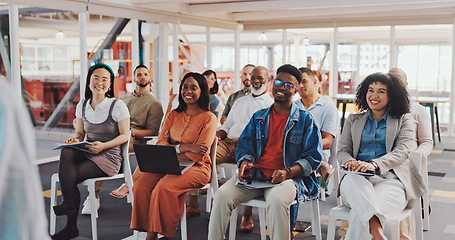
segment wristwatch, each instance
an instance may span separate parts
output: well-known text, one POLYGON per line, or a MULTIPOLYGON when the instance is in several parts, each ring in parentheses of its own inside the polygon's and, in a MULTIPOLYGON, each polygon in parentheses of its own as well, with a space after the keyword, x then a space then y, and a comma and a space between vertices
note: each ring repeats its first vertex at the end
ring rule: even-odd
POLYGON ((377 163, 373 161, 369 162, 374 166, 376 174, 377 173, 379 173, 380 172, 379 167, 377 163))

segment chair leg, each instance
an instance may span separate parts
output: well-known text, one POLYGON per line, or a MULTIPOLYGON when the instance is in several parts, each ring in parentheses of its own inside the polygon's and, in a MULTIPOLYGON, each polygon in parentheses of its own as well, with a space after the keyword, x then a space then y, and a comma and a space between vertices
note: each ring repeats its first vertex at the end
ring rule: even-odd
POLYGON ((214 194, 213 191, 213 187, 211 186, 207 189, 206 202, 206 212, 209 213, 211 212, 211 208, 212 198, 214 194))
POLYGON ((266 209, 262 208, 258 208, 259 215, 259 219, 260 229, 261 240, 266 240, 266 218, 265 213, 266 215, 266 209))
POLYGON ((59 181, 59 179, 58 174, 53 174, 51 178, 51 190, 50 209, 50 230, 49 232, 51 235, 55 234, 56 220, 56 216, 53 210, 53 206, 56 206, 57 196, 57 184, 59 181))
POLYGON ((419 198, 414 200, 413 213, 413 219, 411 219, 411 234, 415 235, 413 239, 419 240, 423 240, 423 231, 424 227, 423 224, 421 206, 421 202, 419 198))
POLYGON ((316 240, 322 240, 321 226, 320 217, 319 204, 319 200, 317 199, 311 201, 312 217, 312 235, 314 235, 316 236, 316 240))
POLYGON ((234 209, 233 209, 231 213, 230 221, 229 226, 230 224, 229 231, 229 240, 235 240, 236 232, 237 221, 238 215, 238 207, 234 209))
MULTIPOLYGON (((430 223, 429 214, 429 195, 427 192, 426 194, 422 196, 423 200, 423 230, 427 231, 431 230, 429 228, 430 223)), ((424 182, 426 185, 427 187, 428 185, 428 169, 427 160, 424 156, 422 163, 421 164, 421 171, 424 182)), ((416 217, 417 219, 417 214, 416 217)))
POLYGON ((336 221, 337 219, 329 214, 329 218, 327 232, 327 240, 335 240, 336 221))
POLYGON ((326 195, 325 197, 326 194, 325 189, 322 187, 320 187, 320 199, 321 201, 325 201, 326 199, 326 195))
POLYGON ((93 240, 97 240, 97 212, 95 202, 95 182, 93 181, 89 184, 88 185, 88 189, 90 198, 91 210, 91 220, 92 234, 92 238, 93 240))
MULTIPOLYGON (((391 231, 391 240, 400 240, 400 224, 399 222, 395 223, 395 221, 393 224, 389 224, 389 227, 391 231)), ((411 224, 412 226, 412 223, 411 224)))
POLYGON ((181 239, 183 240, 187 240, 187 230, 186 207, 186 203, 184 203, 184 206, 182 215, 180 223, 181 233, 181 239))

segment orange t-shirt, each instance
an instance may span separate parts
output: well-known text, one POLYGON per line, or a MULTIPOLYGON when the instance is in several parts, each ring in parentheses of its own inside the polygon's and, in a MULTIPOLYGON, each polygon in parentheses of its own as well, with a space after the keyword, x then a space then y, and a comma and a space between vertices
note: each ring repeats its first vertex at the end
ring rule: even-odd
POLYGON ((268 140, 263 152, 258 162, 253 166, 260 169, 264 174, 266 178, 271 177, 272 173, 276 170, 285 168, 284 164, 283 155, 283 142, 284 132, 287 121, 291 111, 280 115, 275 112, 272 107, 269 123, 268 132, 268 140))

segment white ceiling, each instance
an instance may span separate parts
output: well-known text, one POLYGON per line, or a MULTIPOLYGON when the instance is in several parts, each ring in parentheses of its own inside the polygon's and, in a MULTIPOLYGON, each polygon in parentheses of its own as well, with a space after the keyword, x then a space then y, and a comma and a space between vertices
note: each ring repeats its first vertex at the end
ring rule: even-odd
MULTIPOLYGON (((4 2, 18 4, 22 6, 50 8, 69 11, 76 13, 87 10, 92 16, 88 24, 88 36, 105 35, 110 29, 116 18, 121 17, 159 22, 180 23, 191 42, 205 42, 206 27, 212 27, 212 42, 222 44, 232 44, 234 40, 234 30, 240 26, 242 43, 264 43, 257 40, 260 33, 265 32, 269 43, 280 43, 282 39, 282 29, 286 27, 288 41, 293 42, 295 36, 310 38, 310 43, 329 43, 333 34, 333 26, 339 26, 339 42, 382 42, 388 44, 390 35, 390 25, 396 25, 396 37, 398 42, 407 43, 450 43, 452 35, 452 26, 455 15, 455 0, 366 0, 327 0, 323 1, 305 0, 178 0, 44 0, 38 1, 20 0, 1 0, 4 2)), ((43 38, 55 36, 55 33, 62 29, 68 37, 77 37, 79 29, 76 14, 74 19, 63 15, 61 19, 50 19, 31 17, 20 18, 20 38, 43 38)), ((123 34, 129 34, 129 26, 123 34)))

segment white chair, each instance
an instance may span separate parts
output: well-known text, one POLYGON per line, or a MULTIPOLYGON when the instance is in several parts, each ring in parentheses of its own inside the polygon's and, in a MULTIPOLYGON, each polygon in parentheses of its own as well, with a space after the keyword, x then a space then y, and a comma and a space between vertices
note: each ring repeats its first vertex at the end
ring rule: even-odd
MULTIPOLYGON (((207 188, 207 192, 206 209, 207 212, 210 212, 211 208, 212 198, 214 197, 214 193, 218 190, 218 183, 216 167, 216 155, 218 139, 216 136, 211 146, 210 155, 212 163, 212 171, 211 180, 207 185, 200 189, 202 189, 207 188)), ((181 239, 183 240, 187 240, 187 230, 186 207, 186 203, 185 201, 182 216, 180 221, 181 235, 181 239)))
POLYGON ((218 164, 217 167, 220 171, 220 176, 221 178, 225 178, 227 177, 225 171, 226 169, 230 169, 231 171, 231 177, 236 176, 238 169, 237 164, 235 163, 220 163, 222 164, 218 164))
MULTIPOLYGON (((411 239, 423 240, 422 217, 421 219, 422 214, 420 200, 419 198, 409 201, 408 206, 401 212, 396 215, 387 218, 385 223, 385 227, 391 229, 392 236, 392 240, 400 240, 400 222, 405 219, 409 217, 411 218, 411 227, 410 229, 411 239)), ((336 221, 339 220, 349 220, 349 216, 350 208, 344 205, 332 208, 329 213, 329 219, 327 236, 327 240, 331 240, 335 239, 336 221)), ((422 154, 418 152, 412 152, 410 158, 411 162, 420 170, 421 163, 422 159, 422 154)))
MULTIPOLYGON (((428 192, 422 196, 423 202, 423 230, 428 231, 430 230, 430 221, 429 214, 430 216, 429 207, 429 194, 428 192)), ((425 185, 429 188, 428 181, 428 168, 427 157, 422 157, 421 172, 425 185)))
MULTIPOLYGON (((266 218, 265 216, 266 212, 267 204, 264 198, 257 198, 241 204, 242 205, 250 206, 258 208, 260 228, 261 240, 266 240, 266 218)), ((315 235, 317 240, 322 240, 321 225, 320 220, 319 203, 318 199, 314 199, 316 200, 311 200, 312 220, 312 235, 315 235)), ((232 211, 230 219, 229 236, 229 240, 235 240, 238 214, 238 207, 232 211)), ((291 205, 296 203, 296 201, 292 201, 291 205)))
MULTIPOLYGON (((336 186, 335 190, 335 194, 338 190, 338 184, 340 180, 339 177, 339 172, 336 170, 339 168, 339 164, 336 157, 337 151, 337 138, 333 138, 332 144, 330 148, 330 156, 328 160, 328 163, 334 168, 334 172, 332 176, 333 179, 330 179, 329 183, 327 187, 328 191, 328 194, 332 194, 333 191, 335 186, 336 186)), ((320 199, 321 201, 325 201, 326 195, 325 197, 326 193, 325 188, 320 187, 320 199)), ((341 206, 341 201, 338 197, 337 200, 337 204, 341 206)))
MULTIPOLYGON (((122 157, 122 172, 111 177, 107 177, 91 178, 84 181, 81 184, 88 187, 90 202, 90 206, 95 206, 95 182, 98 181, 114 180, 115 179, 124 178, 131 190, 132 189, 133 183, 128 151, 129 141, 130 137, 128 137, 128 141, 121 145, 122 157)), ((56 220, 56 216, 53 210, 53 206, 56 206, 57 192, 57 183, 59 182, 59 178, 58 173, 54 173, 51 178, 51 189, 50 212, 50 235, 55 233, 56 220)), ((91 216, 92 238, 94 240, 98 240, 97 233, 97 221, 96 223, 97 216, 97 212, 95 207, 91 207, 91 216)), ((133 203, 133 194, 130 190, 128 202, 133 203)))

